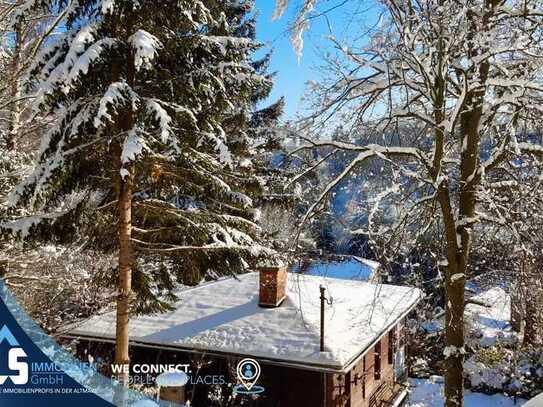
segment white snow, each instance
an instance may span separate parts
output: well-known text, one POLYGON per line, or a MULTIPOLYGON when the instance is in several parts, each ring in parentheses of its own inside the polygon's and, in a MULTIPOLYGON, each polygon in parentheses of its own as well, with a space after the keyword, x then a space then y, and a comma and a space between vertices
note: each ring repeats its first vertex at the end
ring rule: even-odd
POLYGON ((523 369, 530 367, 520 362, 514 363, 514 353, 510 348, 519 341, 519 335, 513 331, 510 325, 510 306, 511 302, 510 295, 500 287, 493 287, 470 298, 476 300, 482 305, 469 303, 466 308, 466 320, 468 329, 466 339, 470 346, 476 348, 489 348, 490 357, 481 350, 470 357, 464 363, 465 373, 470 383, 472 388, 480 388, 491 389, 498 392, 513 390, 522 386, 517 378, 529 376, 523 369))
MULTIPOLYGON (((95 25, 85 25, 76 33, 69 43, 69 49, 64 58, 62 63, 59 63, 49 74, 47 78, 38 85, 38 92, 42 96, 50 93, 57 87, 61 88, 64 93, 69 93, 70 87, 70 82, 74 80, 78 75, 88 70, 88 67, 91 62, 99 57, 104 47, 110 46, 113 40, 107 39, 95 43, 96 29, 95 25), (90 47, 88 54, 85 52, 90 47)), ((68 38, 63 37, 59 40, 63 41, 68 38)))
POLYGON ((111 122, 113 120, 112 113, 116 111, 117 106, 121 105, 129 100, 130 100, 133 106, 138 99, 138 95, 133 92, 129 85, 124 82, 115 82, 110 84, 107 90, 100 100, 97 114, 94 120, 94 126, 98 129, 105 125, 107 121, 111 122))
POLYGON ((120 175, 123 180, 127 178, 130 174, 130 172, 125 168, 121 168, 119 174, 120 172, 120 175))
POLYGON ((123 144, 123 148, 121 156, 121 160, 123 164, 135 161, 137 157, 141 155, 144 150, 148 149, 144 139, 139 136, 137 131, 133 130, 128 136, 125 140, 123 144))
POLYGON ((460 280, 464 278, 465 276, 465 274, 461 273, 457 273, 451 276, 451 281, 454 282, 458 280, 460 280))
POLYGON ((146 100, 146 106, 150 113, 154 114, 154 119, 158 122, 160 127, 161 137, 162 142, 166 143, 170 138, 172 134, 171 124, 172 120, 170 116, 167 111, 163 108, 157 100, 151 99, 146 100))
POLYGON ((458 348, 452 345, 448 345, 450 346, 445 347, 443 351, 443 355, 445 356, 445 359, 455 356, 457 356, 459 354, 464 354, 466 353, 464 348, 458 348))
MULTIPOLYGON (((443 379, 440 377, 432 377, 429 379, 410 379, 410 393, 408 407, 442 407, 444 404, 443 379)), ((464 402, 465 407, 509 407, 522 406, 527 400, 518 399, 516 405, 513 399, 499 394, 489 395, 467 391, 465 391, 464 402)))
POLYGON ((309 28, 309 20, 306 16, 311 13, 316 5, 317 0, 306 0, 294 23, 292 37, 291 35, 291 40, 293 47, 297 54, 299 59, 301 58, 304 45, 303 35, 309 28))
POLYGON ((67 73, 65 81, 66 83, 66 89, 82 75, 86 75, 88 73, 90 65, 95 61, 100 58, 105 49, 114 46, 115 40, 108 38, 103 38, 91 45, 82 55, 77 58, 68 74, 67 73))
POLYGON ((543 394, 541 394, 529 400, 524 406, 525 407, 538 407, 543 406, 543 394))
POLYGON ((28 217, 24 217, 13 221, 1 222, 0 225, 2 228, 10 230, 13 233, 19 233, 22 238, 26 238, 29 234, 31 228, 37 225, 43 221, 43 217, 37 216, 30 216, 28 217))
POLYGON ((167 372, 159 375, 156 379, 156 385, 164 387, 181 387, 186 385, 189 380, 188 375, 183 372, 167 372))
POLYGON ((130 407, 159 407, 159 404, 149 399, 142 399, 130 404, 130 407))
POLYGON ((220 141, 219 143, 218 141, 217 149, 219 153, 219 161, 223 164, 227 165, 231 165, 232 163, 232 155, 228 147, 224 142, 220 141))
POLYGON ((106 15, 112 13, 113 13, 115 6, 115 0, 102 0, 102 14, 106 15))
POLYGON ((272 16, 272 20, 276 20, 282 17, 285 12, 287 8, 287 0, 276 0, 276 6, 274 12, 272 16))
MULTIPOLYGON (((160 344, 207 351, 218 351, 319 366, 335 370, 342 370, 409 311, 421 298, 421 291, 415 288, 372 284, 366 282, 309 276, 289 273, 288 280, 287 298, 279 308, 267 309, 258 306, 258 273, 249 273, 238 277, 226 279, 178 292, 179 301, 175 311, 163 314, 134 317, 130 322, 130 335, 133 340, 148 344, 160 344), (325 326, 325 342, 330 351, 320 352, 320 285, 326 286, 328 297, 333 298, 333 304, 326 307, 325 326)), ((107 339, 115 338, 115 312, 89 319, 75 328, 69 335, 91 336, 107 339)))
MULTIPOLYGON (((499 287, 493 287, 493 288, 480 292, 476 295, 470 296, 469 299, 477 302, 477 304, 468 302, 465 313, 467 332, 467 338, 468 344, 489 347, 494 345, 498 340, 508 342, 512 341, 515 334, 511 329, 510 324, 510 295, 503 289, 499 287)), ((435 332, 443 330, 443 316, 425 323, 423 327, 428 332, 435 332)), ((472 282, 467 282, 469 287, 472 282)))
POLYGON ((499 287, 494 287, 471 298, 487 306, 470 303, 466 306, 466 318, 470 331, 470 337, 475 338, 480 346, 487 347, 494 345, 499 340, 509 340, 513 334, 510 327, 511 305, 511 300, 509 294, 499 287))
POLYGON ((137 70, 141 69, 142 66, 148 66, 152 60, 156 57, 158 51, 162 46, 161 42, 155 36, 144 30, 140 29, 128 39, 129 41, 136 52, 135 57, 135 65, 137 70))

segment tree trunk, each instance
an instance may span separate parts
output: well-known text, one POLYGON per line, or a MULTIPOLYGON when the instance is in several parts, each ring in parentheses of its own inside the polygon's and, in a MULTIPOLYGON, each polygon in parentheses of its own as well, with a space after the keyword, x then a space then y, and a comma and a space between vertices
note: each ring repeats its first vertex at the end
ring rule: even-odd
MULTIPOLYGON (((480 124, 483 111, 484 90, 476 90, 466 96, 464 107, 465 111, 461 115, 461 138, 462 146, 460 166, 460 183, 458 203, 458 221, 447 226, 448 265, 446 279, 446 305, 445 364, 446 368, 445 379, 445 407, 462 407, 464 403, 464 390, 463 365, 465 357, 464 337, 465 286, 468 270, 468 264, 471 247, 471 229, 477 222, 476 216, 477 194, 480 182, 479 163, 480 133, 480 124)), ((480 83, 485 83, 488 75, 488 64, 482 63, 479 72, 472 72, 473 78, 480 78, 480 83)))
POLYGON ((510 321, 512 329, 516 332, 520 334, 523 330, 523 325, 525 318, 525 311, 524 298, 520 291, 520 286, 519 288, 516 284, 513 288, 511 295, 511 319, 510 321))
POLYGON ((524 330, 525 315, 526 309, 526 289, 525 284, 527 279, 525 278, 527 263, 527 257, 526 253, 522 253, 522 258, 519 262, 519 267, 518 271, 514 276, 514 281, 511 288, 511 310, 510 323, 513 330, 521 335, 524 330))
MULTIPOLYGON (((445 310, 445 364, 446 368, 445 375, 445 406, 450 407, 458 407, 463 406, 463 394, 464 390, 463 379, 464 345, 464 316, 465 300, 464 296, 466 269, 467 262, 465 258, 467 251, 462 250, 464 241, 459 238, 455 218, 448 181, 444 179, 439 183, 437 194, 442 214, 447 244, 447 266, 445 270, 445 299, 446 303, 445 310)), ((435 131, 435 148, 431 173, 432 177, 436 183, 441 174, 445 139, 445 131, 443 124, 445 117, 445 78, 437 76, 434 86, 436 96, 434 102, 434 121, 439 124, 435 131)), ((443 64, 443 41, 439 40, 439 65, 443 64)), ((465 241, 469 247, 469 232, 465 241)), ((437 70, 442 73, 442 68, 437 70)))
POLYGON ((539 254, 535 262, 531 259, 525 262, 525 271, 522 291, 525 295, 524 301, 525 305, 525 324, 523 346, 539 346, 543 345, 543 337, 542 333, 543 323, 542 295, 541 266, 541 259, 539 254))
MULTIPOLYGON (((458 407, 463 406, 463 395, 464 391, 463 374, 464 352, 464 324, 465 288, 467 260, 464 254, 468 252, 462 250, 462 242, 457 229, 452 206, 450 193, 447 181, 443 181, 438 188, 438 196, 443 218, 447 243, 447 265, 445 269, 445 370, 445 407, 458 407)), ((469 233, 465 241, 469 246, 469 233)))
POLYGON ((465 282, 466 264, 458 250, 455 241, 454 246, 448 243, 448 251, 454 253, 449 253, 448 258, 448 264, 446 276, 446 285, 445 290, 446 294, 445 333, 445 389, 446 407, 456 407, 463 406, 464 383, 463 378, 464 348, 464 323, 465 293, 465 282))
MULTIPOLYGON (((116 333, 115 364, 121 368, 120 373, 117 378, 121 385, 115 395, 115 405, 125 406, 127 402, 127 394, 126 390, 129 384, 130 374, 129 334, 130 303, 132 295, 132 270, 133 260, 131 240, 132 226, 132 198, 135 179, 135 167, 133 162, 122 162, 123 141, 127 133, 133 129, 135 121, 131 103, 124 112, 119 114, 116 121, 116 126, 118 140, 114 144, 114 158, 118 164, 115 166, 117 170, 118 213, 119 217, 118 223, 119 243, 118 272, 118 289, 116 309, 116 333)), ((130 49, 125 61, 120 61, 119 65, 115 67, 114 77, 120 78, 120 66, 126 63, 126 83, 133 88, 135 83, 135 53, 130 49)), ((131 33, 131 27, 127 27, 127 32, 131 33)))
MULTIPOLYGON (((467 92, 460 115, 461 139, 460 181, 458 203, 458 221, 447 225, 448 266, 446 280, 446 296, 445 361, 445 407, 462 407, 464 403, 464 388, 463 367, 465 356, 464 328, 465 290, 472 239, 471 233, 473 227, 477 222, 476 216, 477 196, 482 174, 479 172, 480 130, 481 119, 483 115, 483 105, 486 87, 480 86, 467 92), (454 227, 454 238, 452 233, 454 227)), ((472 35, 468 35, 468 55, 471 60, 484 52, 473 39, 475 33, 485 28, 493 11, 493 0, 487 0, 482 21, 484 28, 480 28, 478 13, 468 12, 472 35)), ((478 68, 467 72, 466 80, 469 87, 473 83, 486 84, 490 67, 488 61, 483 61, 478 68)))
MULTIPOLYGON (((129 382, 129 366, 130 362, 129 351, 129 324, 132 272, 132 252, 131 247, 132 211, 132 199, 134 175, 134 170, 132 165, 128 169, 124 166, 124 170, 128 171, 128 175, 124 174, 124 177, 119 177, 118 212, 119 210, 119 265, 116 325, 116 335, 115 364, 122 368, 121 373, 116 377, 124 388, 129 382)), ((123 405, 124 395, 121 395, 118 404, 123 405)))

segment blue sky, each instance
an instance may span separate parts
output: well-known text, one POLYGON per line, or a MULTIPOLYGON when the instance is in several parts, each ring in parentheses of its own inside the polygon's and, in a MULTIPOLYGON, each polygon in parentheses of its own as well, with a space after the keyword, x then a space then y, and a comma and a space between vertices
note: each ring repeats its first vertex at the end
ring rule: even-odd
MULTIPOLYGON (((276 0, 256 0, 256 8, 259 13, 257 31, 259 41, 273 49, 273 57, 271 65, 271 71, 277 71, 276 84, 270 99, 275 100, 284 95, 286 99, 285 119, 294 119, 296 113, 302 106, 301 98, 304 93, 305 85, 308 80, 319 80, 319 74, 317 69, 321 62, 322 53, 329 49, 329 41, 325 38, 330 34, 329 27, 333 29, 333 34, 338 38, 359 34, 364 27, 375 23, 377 13, 374 6, 367 12, 368 5, 371 1, 354 0, 339 8, 327 14, 327 19, 319 18, 312 21, 311 29, 305 36, 305 45, 302 57, 299 61, 289 39, 288 26, 293 20, 300 2, 299 0, 293 0, 284 16, 278 21, 271 20, 276 0)), ((316 10, 322 12, 333 6, 337 1, 326 1, 316 10)))

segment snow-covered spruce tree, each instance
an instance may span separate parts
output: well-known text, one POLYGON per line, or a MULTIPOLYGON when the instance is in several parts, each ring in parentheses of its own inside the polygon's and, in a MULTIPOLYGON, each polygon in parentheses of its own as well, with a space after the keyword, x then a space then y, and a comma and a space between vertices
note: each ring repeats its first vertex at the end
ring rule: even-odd
MULTIPOLYGON (((281 109, 281 101, 263 109, 256 109, 260 101, 267 97, 271 89, 272 76, 267 73, 268 57, 253 62, 250 55, 259 47, 255 42, 255 20, 247 14, 251 11, 251 2, 226 2, 214 11, 223 10, 226 25, 216 33, 200 37, 196 48, 190 51, 190 65, 180 59, 176 62, 184 78, 196 85, 192 88, 181 87, 182 81, 175 81, 173 99, 190 106, 195 100, 204 107, 194 111, 197 128, 183 134, 183 154, 174 162, 156 157, 145 164, 150 170, 148 177, 140 179, 140 188, 144 194, 134 202, 134 248, 138 251, 139 264, 145 272, 134 275, 146 280, 150 276, 179 276, 183 283, 194 284, 206 276, 215 276, 245 271, 258 257, 270 255, 269 251, 259 245, 255 239, 260 233, 255 221, 259 216, 254 206, 269 176, 261 158, 272 145, 276 132, 272 131, 281 109), (223 131, 225 140, 212 140, 223 131), (218 126, 218 130, 201 130, 211 125, 218 126), (237 49, 238 55, 224 55, 225 51, 232 52, 237 49), (218 86, 216 94, 208 92, 218 86), (210 83, 205 86, 204 78, 210 83)), ((108 235, 107 228, 113 223, 106 219, 93 235, 101 238, 108 235)), ((141 289, 141 299, 148 298, 154 300, 152 291, 141 289)), ((142 310, 156 302, 142 302, 142 310)), ((145 286, 136 278, 134 283, 145 286)), ((163 89, 159 83, 157 93, 163 89)))
POLYGON ((175 280, 186 268, 218 273, 230 273, 273 253, 257 242, 258 232, 251 195, 261 189, 261 180, 255 176, 249 159, 252 142, 246 129, 255 101, 265 96, 271 87, 271 81, 251 61, 251 54, 258 49, 251 20, 245 18, 251 7, 248 2, 194 1, 159 2, 153 1, 93 0, 77 2, 30 0, 21 6, 20 20, 24 21, 29 10, 55 11, 65 31, 50 40, 31 68, 29 91, 38 91, 36 109, 59 116, 56 125, 44 136, 35 171, 11 195, 11 205, 29 207, 29 217, 4 223, 4 228, 25 233, 34 232, 81 233, 73 225, 76 221, 94 234, 93 244, 103 248, 118 249, 117 337, 115 362, 128 366, 128 323, 133 296, 132 271, 139 304, 148 305, 162 293, 169 293, 175 280))
MULTIPOLYGON (((510 177, 509 169, 527 157, 542 159, 543 147, 532 140, 523 140, 521 135, 540 121, 540 108, 543 97, 542 79, 541 3, 537 1, 519 1, 479 0, 462 3, 445 0, 424 2, 382 1, 384 16, 368 40, 349 45, 333 39, 336 51, 328 66, 330 75, 314 88, 314 114, 307 121, 320 132, 339 117, 344 125, 349 125, 354 133, 351 142, 313 140, 308 147, 325 147, 357 154, 344 170, 324 188, 321 196, 309 211, 307 220, 345 178, 364 170, 367 161, 379 161, 387 170, 389 185, 375 193, 376 199, 368 203, 373 214, 394 208, 397 220, 391 225, 375 224, 373 230, 381 235, 396 234, 404 238, 401 244, 417 243, 398 231, 410 231, 416 239, 430 228, 441 229, 444 243, 439 264, 445 279, 445 394, 447 407, 463 406, 463 387, 465 283, 471 272, 469 265, 473 239, 477 237, 478 225, 503 219, 500 212, 510 209, 506 200, 498 202, 485 192, 499 181, 520 182, 510 177), (396 141, 384 137, 380 143, 368 142, 356 131, 362 128, 382 136, 396 131, 396 141), (414 133, 404 141, 400 130, 406 124, 412 125, 414 133)), ((305 0, 297 33, 302 33, 307 24, 302 16, 315 5, 316 0, 305 0)), ((364 233, 371 235, 371 222, 364 233)))

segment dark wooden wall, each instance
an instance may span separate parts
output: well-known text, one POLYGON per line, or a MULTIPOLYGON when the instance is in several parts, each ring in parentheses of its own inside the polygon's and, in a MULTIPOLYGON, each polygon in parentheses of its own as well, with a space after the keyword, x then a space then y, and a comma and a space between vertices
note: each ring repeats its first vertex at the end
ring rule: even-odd
MULTIPOLYGON (((397 396, 402 389, 400 385, 394 382, 394 366, 389 357, 389 339, 394 337, 396 346, 401 342, 403 333, 397 332, 392 336, 385 334, 380 343, 381 355, 380 361, 381 369, 380 379, 375 377, 375 348, 369 349, 363 358, 347 374, 334 374, 317 372, 261 363, 261 378, 258 384, 265 387, 265 392, 257 399, 239 396, 234 406, 241 405, 248 407, 375 407, 387 406, 381 401, 390 401, 397 396)), ((224 374, 229 383, 236 383, 236 375, 235 368, 239 358, 225 358, 209 357, 183 352, 154 349, 132 346, 130 355, 133 363, 144 364, 156 364, 189 363, 194 373, 200 365, 200 375, 224 374)), ((106 360, 105 369, 101 372, 108 376, 112 373, 106 368, 113 359, 113 345, 95 342, 81 341, 78 346, 78 356, 83 360, 87 360, 89 354, 95 358, 99 355, 106 360)), ((187 385, 187 400, 193 400, 192 405, 196 407, 213 407, 220 404, 210 404, 208 396, 209 386, 202 384, 187 385)), ((227 385, 223 387, 223 394, 231 394, 231 389, 227 385)))
MULTIPOLYGON (((323 383, 327 377, 323 373, 261 363, 261 377, 257 384, 265 386, 265 392, 257 398, 239 395, 235 403, 228 406, 259 407, 323 407, 324 391, 323 383)), ((236 376, 235 367, 240 358, 216 358, 197 355, 184 352, 163 350, 131 346, 130 351, 131 363, 144 364, 170 364, 177 363, 184 364, 189 363, 194 373, 200 365, 199 375, 225 375, 229 383, 236 383, 236 376)), ((100 372, 107 376, 111 376, 111 371, 108 367, 113 359, 114 349, 112 344, 107 343, 80 341, 77 347, 77 356, 82 360, 87 360, 90 354, 95 359, 100 356, 105 362, 100 372)), ((208 395, 210 387, 204 384, 187 385, 187 400, 192 400, 193 407, 214 407, 220 404, 210 403, 208 395)), ((231 389, 227 385, 223 387, 224 394, 231 394, 231 389)))
POLYGON ((389 358, 390 349, 389 344, 389 339, 394 339, 393 351, 398 346, 400 337, 404 333, 397 331, 395 327, 391 336, 387 333, 380 341, 381 356, 380 359, 380 377, 376 378, 375 374, 376 368, 376 347, 369 349, 363 358, 346 374, 330 374, 328 378, 328 385, 331 390, 328 394, 327 407, 378 407, 390 405, 386 403, 394 399, 403 390, 402 386, 394 381, 394 357, 389 358))

